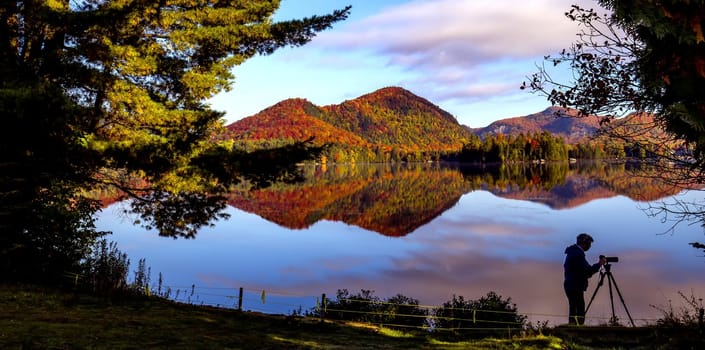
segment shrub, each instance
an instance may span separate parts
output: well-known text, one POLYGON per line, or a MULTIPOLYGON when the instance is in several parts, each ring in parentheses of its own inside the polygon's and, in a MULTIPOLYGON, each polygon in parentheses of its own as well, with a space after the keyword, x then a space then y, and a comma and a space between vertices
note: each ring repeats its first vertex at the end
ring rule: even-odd
MULTIPOLYGON (((428 313, 424 309, 420 308, 418 300, 399 294, 386 300, 382 300, 378 297, 373 295, 375 291, 363 290, 357 294, 352 294, 346 289, 339 289, 336 294, 336 300, 325 299, 325 317, 332 319, 365 322, 369 323, 382 324, 392 327, 396 326, 409 327, 423 327, 426 323, 426 317, 428 313)), ((312 316, 320 317, 320 309, 315 308, 310 312, 306 314, 312 316)))
POLYGON ((521 328, 525 325, 527 317, 523 315, 518 314, 516 304, 511 303, 511 298, 504 298, 492 291, 485 296, 477 300, 465 300, 463 296, 454 296, 451 300, 447 301, 440 307, 436 309, 434 313, 433 324, 434 329, 441 330, 451 330, 460 333, 470 330, 483 329, 487 330, 492 329, 521 328))
POLYGON ((159 283, 156 292, 150 287, 151 275, 151 268, 147 266, 145 258, 140 259, 134 273, 134 277, 131 283, 127 281, 130 263, 127 255, 119 250, 116 242, 109 242, 105 239, 100 239, 93 247, 89 255, 81 263, 81 287, 89 289, 93 293, 109 297, 133 295, 156 295, 162 297, 168 297, 171 292, 170 290, 162 291, 162 275, 159 273, 159 283))
MULTIPOLYGON (((25 206, 12 208, 12 215, 2 212, 7 220, 0 224, 0 280, 6 281, 25 282, 49 285, 60 285, 66 282, 65 273, 69 271, 74 272, 79 268, 81 262, 98 238, 104 236, 108 232, 96 231, 93 214, 100 208, 98 202, 84 198, 66 189, 58 188, 37 193, 34 199, 25 206)), ((0 212, 13 204, 2 202, 0 206, 0 212)))
POLYGON ((83 269, 82 274, 87 282, 87 286, 93 292, 102 295, 111 295, 117 291, 124 291, 128 288, 126 281, 130 262, 126 254, 121 252, 117 247, 117 243, 113 242, 108 243, 107 239, 101 239, 95 245, 91 252, 85 259, 82 265, 83 269))
POLYGON ((663 316, 657 320, 657 326, 678 327, 689 327, 702 326, 703 300, 702 298, 696 298, 692 291, 690 296, 686 296, 684 293, 679 291, 678 293, 685 302, 684 306, 677 311, 674 308, 670 299, 667 306, 660 306, 650 305, 654 308, 661 312, 663 316))
POLYGON ((399 294, 397 295, 386 300, 382 311, 389 316, 384 323, 388 324, 392 327, 397 326, 420 327, 427 325, 428 310, 419 307, 419 301, 415 299, 399 294))

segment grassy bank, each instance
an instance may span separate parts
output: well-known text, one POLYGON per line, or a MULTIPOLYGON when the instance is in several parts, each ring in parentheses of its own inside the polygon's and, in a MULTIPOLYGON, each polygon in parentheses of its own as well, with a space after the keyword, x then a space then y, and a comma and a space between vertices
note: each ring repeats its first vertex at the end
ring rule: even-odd
POLYGON ((0 348, 5 349, 406 349, 608 349, 623 348, 702 349, 705 343, 697 330, 667 330, 655 328, 567 328, 559 327, 546 331, 544 335, 507 335, 503 337, 483 339, 461 339, 451 334, 438 334, 423 332, 403 332, 367 325, 331 322, 288 316, 275 316, 175 303, 155 298, 109 299, 31 286, 3 285, 0 289, 0 348))

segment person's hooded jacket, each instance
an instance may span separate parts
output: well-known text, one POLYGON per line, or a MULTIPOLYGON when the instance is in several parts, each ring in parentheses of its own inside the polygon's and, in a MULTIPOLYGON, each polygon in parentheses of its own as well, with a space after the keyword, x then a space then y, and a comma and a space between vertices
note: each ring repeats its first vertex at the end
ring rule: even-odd
POLYGON ((588 286, 588 278, 600 270, 600 264, 598 263, 591 265, 586 260, 584 250, 576 244, 573 244, 565 249, 566 258, 564 264, 564 287, 566 291, 586 291, 588 286))

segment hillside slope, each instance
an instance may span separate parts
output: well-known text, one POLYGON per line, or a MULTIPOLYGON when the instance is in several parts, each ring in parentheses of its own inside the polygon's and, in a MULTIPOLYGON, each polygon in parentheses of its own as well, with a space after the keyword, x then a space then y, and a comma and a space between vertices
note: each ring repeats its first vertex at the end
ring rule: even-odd
POLYGON ((579 118, 577 110, 558 107, 549 107, 543 111, 529 115, 498 120, 483 128, 468 129, 476 135, 481 136, 502 134, 506 135, 527 134, 545 131, 560 137, 568 144, 586 143, 591 140, 603 143, 610 142, 607 138, 611 136, 613 142, 617 139, 628 139, 640 142, 644 144, 658 144, 670 138, 662 128, 658 126, 653 115, 649 114, 632 114, 606 122, 606 118, 592 115, 579 118))
POLYGON ((227 126, 230 136, 236 140, 261 140, 284 139, 296 141, 303 141, 313 137, 316 144, 331 143, 343 143, 354 146, 370 146, 368 142, 354 133, 340 129, 315 116, 325 112, 305 99, 289 99, 280 102, 254 115, 243 119, 227 126))
POLYGON ((227 126, 229 138, 241 141, 281 140, 294 141, 303 141, 313 137, 316 144, 334 144, 344 148, 349 147, 390 154, 392 150, 409 154, 413 153, 450 152, 459 150, 472 134, 467 129, 458 123, 454 117, 428 101, 402 88, 388 87, 340 104, 319 107, 303 99, 291 99, 280 102, 254 115, 235 122, 227 126))
POLYGON ((369 142, 391 147, 400 145, 414 149, 442 151, 447 150, 457 150, 465 143, 470 135, 465 128, 461 126, 453 116, 427 100, 399 87, 388 87, 340 104, 322 107, 329 113, 321 114, 321 118, 335 126, 359 135, 369 142))
POLYGON ((571 144, 584 142, 595 134, 600 128, 600 120, 603 118, 596 116, 576 117, 578 111, 559 107, 549 107, 543 111, 525 116, 509 118, 496 121, 486 127, 471 129, 473 133, 479 136, 488 135, 495 135, 499 134, 512 135, 521 133, 526 134, 547 131, 554 135, 562 137, 566 143, 571 144))

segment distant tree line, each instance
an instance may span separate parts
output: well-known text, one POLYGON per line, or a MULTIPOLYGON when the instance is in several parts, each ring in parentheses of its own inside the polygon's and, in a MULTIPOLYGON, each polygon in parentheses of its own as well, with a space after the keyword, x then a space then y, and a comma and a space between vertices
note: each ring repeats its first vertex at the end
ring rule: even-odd
POLYGON ((464 145, 458 156, 458 161, 465 162, 497 163, 514 162, 526 162, 543 160, 548 161, 555 161, 568 160, 568 148, 559 136, 555 136, 546 131, 528 134, 506 135, 502 134, 488 135, 483 138, 476 136, 471 138, 470 142, 464 145))
POLYGON ((554 135, 547 131, 542 131, 526 134, 506 135, 502 134, 479 136, 473 137, 462 149, 458 154, 452 155, 446 159, 472 163, 519 163, 543 161, 566 161, 571 158, 578 159, 616 159, 633 158, 644 159, 651 156, 655 153, 638 143, 628 144, 620 140, 600 137, 577 144, 566 144, 562 137, 554 135))
MULTIPOLYGON (((562 137, 546 131, 508 135, 500 134, 471 135, 462 148, 454 150, 425 149, 421 147, 410 147, 406 145, 379 145, 357 146, 341 143, 330 143, 323 145, 322 151, 316 161, 322 163, 401 163, 447 161, 467 163, 506 163, 510 164, 519 163, 567 161, 572 158, 588 160, 609 159, 643 159, 655 157, 658 151, 650 149, 647 145, 637 142, 629 143, 624 140, 598 136, 581 143, 567 144, 562 137)), ((234 141, 236 147, 247 152, 272 148, 284 147, 296 143, 296 138, 287 139, 245 140, 234 141)), ((684 153, 684 150, 675 149, 674 152, 684 153)))

